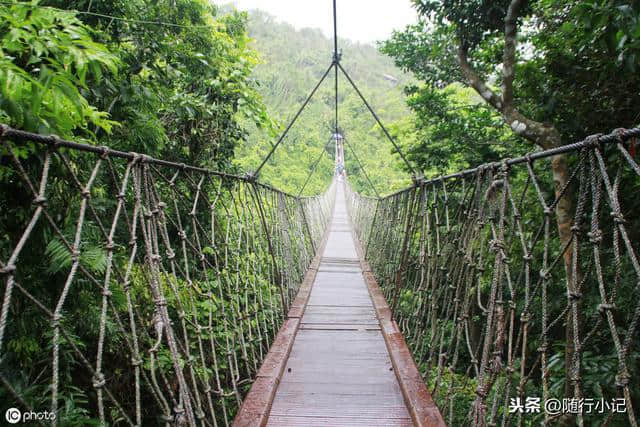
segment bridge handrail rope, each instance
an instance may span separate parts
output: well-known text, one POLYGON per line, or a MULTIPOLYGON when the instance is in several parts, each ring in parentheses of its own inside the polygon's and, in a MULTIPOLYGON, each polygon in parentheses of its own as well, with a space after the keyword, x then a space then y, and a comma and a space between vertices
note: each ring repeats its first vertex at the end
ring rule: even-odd
POLYGON ((597 415, 544 408, 545 402, 579 401, 592 406, 599 403, 605 408, 597 422, 638 425, 637 391, 640 384, 635 358, 639 351, 638 329, 640 321, 640 246, 624 216, 632 212, 621 204, 620 196, 629 185, 636 189, 640 172, 634 149, 640 129, 618 129, 607 135, 594 135, 580 142, 497 162, 437 178, 417 181, 413 186, 382 198, 363 198, 346 183, 348 211, 367 258, 411 350, 443 415, 450 425, 520 425, 533 419, 545 422, 592 423, 597 415), (586 384, 593 379, 593 360, 613 360, 615 384, 599 383, 603 395, 596 395, 586 384), (567 185, 556 189, 546 159, 563 153, 571 166, 567 185), (556 225, 556 207, 570 196, 576 198, 569 232, 565 239, 556 225), (537 415, 517 409, 536 398, 539 405, 537 415), (560 286, 566 289, 566 300, 549 297, 560 286), (596 345, 601 359, 590 359, 594 356, 586 350, 596 345), (564 364, 567 373, 557 371, 564 364))
POLYGON ((41 410, 41 394, 36 401, 32 392, 25 392, 26 385, 47 387, 49 409, 57 415, 54 425, 70 422, 64 402, 71 398, 70 390, 79 390, 86 401, 85 409, 103 424, 147 425, 152 424, 229 425, 287 313, 330 220, 336 184, 332 184, 324 195, 299 198, 248 178, 115 150, 19 131, 0 124, 0 150, 4 172, 10 175, 4 197, 27 219, 0 217, 0 279, 4 285, 0 318, 0 383, 27 410, 41 410), (39 351, 33 368, 25 366, 13 348, 23 340, 35 340, 41 349, 52 349, 48 359, 39 351), (33 153, 22 159, 14 149, 27 143, 34 143, 33 153), (38 323, 37 332, 19 327, 28 320, 38 323), (90 254, 98 253, 104 263, 95 266, 90 254), (32 370, 43 371, 37 378, 29 375, 32 370))

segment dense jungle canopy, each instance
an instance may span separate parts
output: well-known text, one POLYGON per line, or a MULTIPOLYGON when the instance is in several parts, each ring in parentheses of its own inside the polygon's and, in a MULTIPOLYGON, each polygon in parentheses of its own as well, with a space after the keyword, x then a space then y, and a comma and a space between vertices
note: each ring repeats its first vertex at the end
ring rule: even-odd
MULTIPOLYGON (((332 41, 316 29, 297 29, 261 11, 237 12, 232 6, 205 0, 12 0, 0 2, 0 122, 15 128, 235 174, 251 172, 258 166, 331 61, 332 41)), ((589 135, 640 125, 640 2, 620 0, 412 0, 419 20, 374 46, 341 39, 342 61, 414 167, 428 178, 490 162, 575 142, 589 135)), ((320 195, 334 176, 333 122, 334 118, 333 80, 331 76, 309 104, 294 128, 260 174, 261 181, 298 195, 315 160, 323 154, 318 168, 302 195, 320 195)), ((363 167, 378 192, 384 195, 411 185, 411 175, 355 92, 341 78, 339 92, 339 125, 347 140, 346 165, 353 188, 365 195, 375 195, 364 175, 363 167)), ((49 338, 46 320, 27 304, 11 306, 12 311, 23 315, 11 324, 16 332, 5 339, 11 355, 0 360, 0 370, 19 372, 10 381, 31 406, 47 406, 49 338)), ((34 144, 0 147, 0 261, 8 258, 32 212, 32 198, 20 187, 9 153, 36 169, 41 162, 34 144)), ((28 287, 38 298, 54 304, 74 258, 54 231, 41 229, 20 258, 27 269, 28 287)), ((592 397, 615 395, 615 359, 607 351, 612 342, 593 340, 583 359, 585 393, 592 397)), ((95 340, 99 330, 99 297, 84 289, 64 307, 78 345, 95 340)), ((625 325, 640 316, 632 310, 640 296, 628 264, 606 266, 604 274, 628 300, 616 309, 616 320, 625 325)), ((77 384, 60 391, 63 425, 97 425, 87 393, 77 384)), ((640 180, 635 176, 619 180, 628 230, 636 248, 640 238, 640 180)), ((79 262, 90 272, 104 273, 108 255, 97 224, 87 224, 79 262)), ((62 234, 72 237, 79 196, 66 193, 63 180, 56 181, 49 199, 58 201, 54 217, 62 234)), ((553 395, 570 394, 567 361, 577 351, 569 344, 553 348, 549 372, 553 395)), ((568 197, 557 206, 553 251, 569 244, 577 189, 567 184, 568 197)), ((547 178, 540 191, 552 198, 564 184, 575 159, 563 158, 538 172, 547 178)), ((474 379, 470 371, 448 372, 440 386, 444 391, 451 382, 464 383, 460 407, 474 399, 474 379)), ((61 375, 73 382, 89 381, 73 377, 80 363, 67 345, 61 349, 61 375)), ((114 188, 99 185, 92 196, 99 209, 112 209, 114 188)), ((549 334, 571 341, 570 312, 551 328, 549 334)), ((116 338, 105 343, 107 360, 120 361, 123 342, 116 338)), ((628 371, 636 377, 640 372, 640 350, 637 345, 630 350, 628 371)), ((566 302, 567 290, 559 278, 548 300, 566 302)), ((224 379, 220 399, 236 410, 228 379, 224 379)), ((598 299, 598 288, 583 289, 585 302, 598 299)), ((72 170, 81 172, 88 165, 71 154, 72 170)), ((511 182, 516 191, 529 184, 523 174, 511 182)), ((133 287, 143 288, 142 268, 134 273, 133 287)), ((640 407, 640 389, 634 389, 630 398, 640 407)), ((562 267, 572 272, 570 249, 562 267)), ((0 386, 0 401, 10 398, 7 389, 0 386)), ((524 223, 537 221, 532 214, 523 213, 524 223)), ((250 383, 233 392, 246 393, 250 383)), ((466 421, 461 409, 457 426, 466 421)), ((599 314, 588 307, 590 320, 599 314)), ((537 383, 529 393, 540 395, 537 383)), ((529 357, 538 353, 532 342, 529 357)), ((261 276, 255 282, 268 288, 261 276)))

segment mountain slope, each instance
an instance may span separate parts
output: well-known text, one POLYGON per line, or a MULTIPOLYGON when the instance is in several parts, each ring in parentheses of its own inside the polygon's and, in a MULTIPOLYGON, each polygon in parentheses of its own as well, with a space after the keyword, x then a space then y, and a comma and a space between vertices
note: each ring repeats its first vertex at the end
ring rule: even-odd
MULTIPOLYGON (((243 170, 254 171, 331 63, 333 42, 316 29, 304 29, 297 31, 294 27, 260 11, 250 11, 249 16, 249 33, 263 62, 256 67, 254 76, 259 83, 259 91, 262 95, 271 115, 279 124, 278 132, 271 134, 248 124, 249 134, 246 142, 236 149, 236 161, 243 170)), ((332 71, 273 156, 261 171, 261 179, 296 195, 304 183, 311 166, 325 150, 316 171, 303 194, 317 194, 329 183, 333 172, 333 145, 328 144, 334 121, 334 75, 332 71)), ((408 175, 400 169, 399 156, 391 154, 391 145, 344 76, 339 75, 339 125, 380 193, 386 193, 409 184, 408 175)), ((374 46, 341 40, 339 44, 342 50, 342 64, 386 125, 409 115, 404 99, 403 86, 412 82, 411 78, 397 69, 391 60, 379 53, 374 46)), ((366 193, 373 194, 348 146, 346 150, 346 167, 356 187, 366 193)))

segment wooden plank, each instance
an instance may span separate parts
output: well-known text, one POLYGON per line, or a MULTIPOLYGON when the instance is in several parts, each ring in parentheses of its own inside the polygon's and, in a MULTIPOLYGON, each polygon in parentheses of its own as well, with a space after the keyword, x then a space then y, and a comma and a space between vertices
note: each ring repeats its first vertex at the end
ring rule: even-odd
POLYGON ((421 427, 436 427, 446 426, 442 416, 426 387, 415 362, 397 325, 393 319, 391 312, 364 256, 362 247, 354 235, 354 240, 369 292, 382 328, 382 334, 389 352, 395 373, 414 425, 421 427))
POLYGON ((411 426, 411 418, 395 374, 375 309, 364 278, 347 218, 343 191, 339 186, 332 226, 304 314, 272 404, 268 426, 411 426))
POLYGON ((407 427, 412 425, 410 418, 390 419, 369 418, 357 417, 310 417, 288 416, 274 416, 269 419, 267 426, 297 427, 361 427, 407 427))

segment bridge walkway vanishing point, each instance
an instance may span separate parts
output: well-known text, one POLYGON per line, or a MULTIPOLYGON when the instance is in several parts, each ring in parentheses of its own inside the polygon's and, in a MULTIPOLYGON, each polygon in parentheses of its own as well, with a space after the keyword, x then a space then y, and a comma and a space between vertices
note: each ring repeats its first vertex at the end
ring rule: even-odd
POLYGON ((439 413, 427 391, 403 338, 391 318, 389 309, 371 273, 365 278, 366 263, 348 218, 343 184, 338 183, 333 217, 323 245, 319 252, 311 286, 302 287, 298 301, 308 298, 297 315, 295 303, 288 321, 282 329, 233 425, 304 426, 396 426, 421 425, 445 425, 439 413), (275 378, 269 376, 275 366, 276 370, 275 378))

